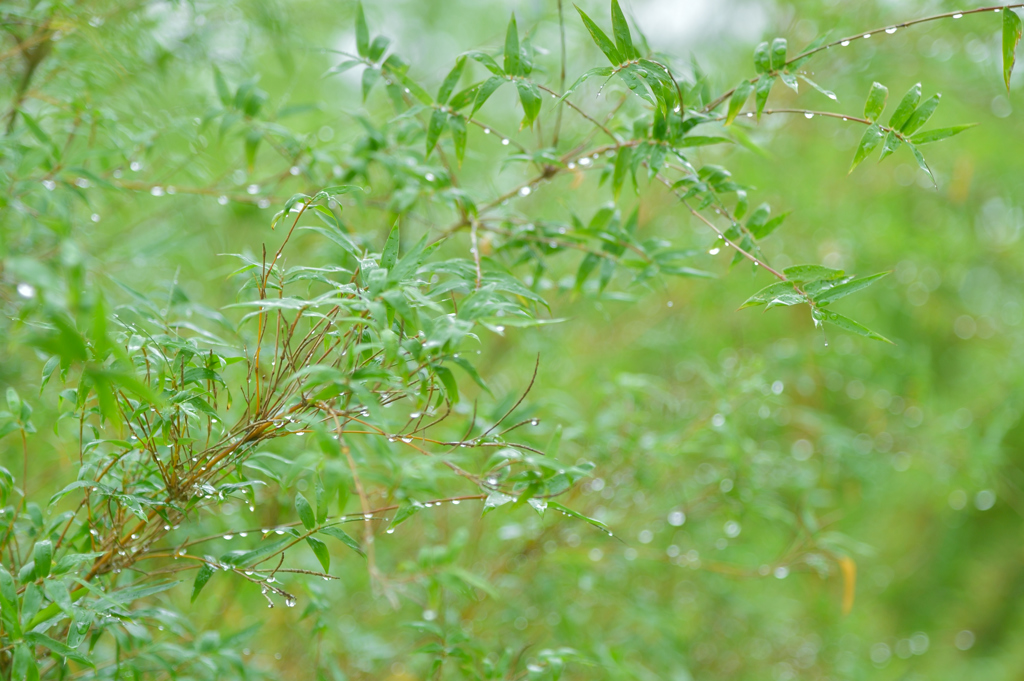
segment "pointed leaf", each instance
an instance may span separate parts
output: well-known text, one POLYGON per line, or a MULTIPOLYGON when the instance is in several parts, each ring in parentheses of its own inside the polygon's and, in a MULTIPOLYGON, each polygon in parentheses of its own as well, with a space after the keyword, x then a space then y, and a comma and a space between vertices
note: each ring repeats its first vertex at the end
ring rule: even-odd
POLYGON ((1002 31, 1002 54, 1004 82, 1009 93, 1012 72, 1015 64, 1015 53, 1022 36, 1022 21, 1010 6, 1002 9, 1003 16, 1002 31))
POLYGON ((95 669, 96 665, 87 657, 76 650, 43 634, 35 632, 29 632, 25 634, 25 640, 30 644, 36 646, 43 646, 59 656, 72 660, 95 669))
POLYGON ((455 65, 446 77, 439 90, 436 100, 438 104, 443 104, 447 103, 450 96, 460 79, 465 65, 465 57, 459 57, 455 65))
POLYGON ((772 87, 776 79, 773 75, 769 77, 763 77, 758 82, 756 86, 756 107, 757 119, 759 120, 764 109, 772 87))
POLYGON ((935 129, 917 133, 910 138, 910 142, 916 145, 920 145, 943 140, 956 135, 972 127, 977 124, 962 125, 939 129, 935 129))
POLYGON ((400 242, 400 228, 397 220, 389 235, 383 250, 380 263, 381 267, 391 270, 397 262, 400 242))
POLYGON ((301 493, 297 493, 295 499, 295 505, 298 515, 304 526, 307 530, 312 529, 316 526, 316 520, 314 512, 312 508, 306 499, 301 493))
POLYGON ((848 172, 851 173, 878 145, 882 141, 884 134, 880 127, 876 124, 872 124, 866 130, 860 141, 852 163, 848 172))
POLYGON ((614 67, 596 67, 586 72, 577 79, 563 94, 559 99, 559 103, 567 97, 585 81, 594 76, 608 77, 614 74, 614 67))
POLYGON ((426 155, 429 157, 435 146, 448 121, 449 114, 439 109, 435 109, 432 113, 429 121, 426 133, 426 155))
POLYGON ((628 25, 620 6, 618 0, 612 0, 611 5, 611 13, 613 32, 615 39, 618 52, 623 59, 633 59, 636 55, 628 25))
POLYGON ((884 143, 879 161, 883 160, 897 150, 902 143, 902 141, 893 130, 886 134, 884 143))
POLYGON ((908 91, 899 104, 890 119, 888 124, 890 128, 898 130, 902 127, 914 112, 920 100, 921 94, 921 83, 917 83, 908 91))
POLYGON ((457 159, 460 163, 464 159, 467 137, 467 129, 465 119, 457 115, 453 115, 448 118, 448 123, 454 146, 457 159))
POLYGON ((595 24, 583 10, 576 6, 576 8, 596 45, 597 45, 613 65, 618 65, 625 60, 608 36, 595 24))
POLYGON ((744 302, 738 309, 743 309, 754 306, 763 305, 773 306, 780 305, 793 305, 808 302, 806 297, 796 291, 793 282, 777 282, 758 291, 744 302))
POLYGON ((330 566, 330 553, 325 543, 313 537, 307 537, 306 541, 323 568, 324 572, 329 572, 330 566))
POLYGON ((521 123, 520 129, 529 127, 536 118, 540 111, 542 101, 540 91, 535 83, 523 80, 516 80, 516 85, 524 112, 524 117, 521 123))
POLYGON ((814 297, 815 303, 820 306, 825 306, 833 302, 865 288, 869 286, 879 279, 890 273, 888 272, 884 272, 856 279, 846 283, 833 287, 814 297))
POLYGON ((899 129, 905 135, 911 135, 919 129, 930 119, 937 107, 941 98, 941 94, 936 94, 920 105, 908 119, 899 129))
POLYGON ((514 12, 508 24, 504 49, 504 69, 505 73, 513 76, 524 75, 519 43, 518 31, 514 12))
POLYGON ((363 7, 361 2, 357 3, 356 24, 356 35, 357 51, 360 56, 365 57, 369 57, 370 47, 370 41, 368 27, 366 21, 363 7))
POLYGON ((471 114, 471 116, 475 114, 495 91, 505 83, 509 81, 505 78, 500 76, 492 76, 479 87, 471 114))
POLYGON ((214 570, 208 563, 203 563, 198 572, 194 582, 191 598, 191 602, 195 602, 199 594, 214 574, 214 570))
POLYGON ((357 541, 351 536, 336 526, 328 526, 320 529, 320 533, 330 536, 340 541, 348 547, 361 555, 365 556, 365 552, 357 541))
POLYGON ((847 331, 869 338, 885 342, 890 344, 894 344, 892 341, 860 324, 842 315, 832 312, 824 313, 823 320, 847 331))
POLYGON ((725 122, 726 125, 731 124, 743 107, 750 94, 754 89, 754 85, 749 80, 745 80, 738 86, 737 86, 729 100, 728 111, 725 122))

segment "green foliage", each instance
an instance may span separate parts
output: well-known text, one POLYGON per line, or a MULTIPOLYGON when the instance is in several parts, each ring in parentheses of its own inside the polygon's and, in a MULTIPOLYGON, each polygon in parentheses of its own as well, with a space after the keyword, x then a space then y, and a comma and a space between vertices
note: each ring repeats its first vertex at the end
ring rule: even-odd
MULTIPOLYGON (((799 81, 834 102, 836 94, 810 80, 804 69, 813 57, 824 84, 835 51, 870 34, 790 50, 796 35, 759 41, 739 74, 695 56, 655 51, 616 0, 604 14, 511 15, 503 31, 454 36, 464 44, 487 44, 434 67, 432 34, 408 48, 375 31, 379 7, 237 1, 221 5, 14 2, 3 7, 6 125, 0 148, 0 244, 6 410, 0 412, 0 678, 238 678, 690 678, 690 667, 710 678, 765 678, 763 659, 776 655, 775 678, 796 678, 794 643, 783 640, 732 649, 701 637, 730 637, 748 625, 725 576, 785 578, 793 569, 840 581, 850 603, 866 545, 831 527, 844 499, 877 478, 877 468, 855 456, 860 436, 829 406, 792 396, 755 361, 719 339, 723 368, 671 354, 700 335, 686 326, 638 342, 618 308, 682 290, 694 315, 705 295, 719 307, 799 308, 803 321, 729 321, 772 334, 837 329, 841 344, 891 340, 846 315, 877 323, 876 299, 894 307, 884 272, 856 278, 837 265, 830 223, 808 238, 800 211, 819 203, 826 181, 800 182, 767 150, 776 140, 799 139, 792 129, 756 125, 766 117, 836 118, 858 138, 850 172, 881 146, 880 161, 904 147, 939 186, 919 147, 956 136, 972 125, 927 126, 941 101, 914 85, 883 124, 889 89, 872 81, 862 116, 802 107, 799 81), (610 618, 607 640, 591 632, 585 608, 631 608, 631 587, 641 607, 610 618), (577 331, 580 304, 608 315, 607 340, 577 331), (675 608, 696 604, 715 625, 671 632, 675 608), (814 480, 812 431, 828 450, 827 480, 814 480), (646 370, 608 373, 630 343, 646 370), (258 633, 253 603, 289 607, 258 633), (741 522, 763 533, 760 543, 732 552, 741 522), (253 648, 300 640, 285 662, 253 648), (797 264, 781 255, 783 238, 809 253, 797 264), (354 39, 355 53, 332 49, 343 28, 354 39), (758 282, 725 275, 746 260, 758 282), (658 653, 646 660, 637 641, 657 638, 658 653), (704 592, 683 576, 714 572, 704 592), (755 156, 770 175, 755 188, 755 156), (767 456, 792 439, 792 458, 767 456), (555 398, 549 382, 571 380, 555 398), (594 46, 611 65, 593 65, 594 46)), ((1022 21, 1008 7, 1001 10, 1003 78, 1009 92, 1022 21)), ((985 444, 1008 434, 1019 409, 1010 402, 985 444)), ((816 677, 846 675, 837 661, 816 677)), ((837 153, 816 148, 840 174, 837 153)))

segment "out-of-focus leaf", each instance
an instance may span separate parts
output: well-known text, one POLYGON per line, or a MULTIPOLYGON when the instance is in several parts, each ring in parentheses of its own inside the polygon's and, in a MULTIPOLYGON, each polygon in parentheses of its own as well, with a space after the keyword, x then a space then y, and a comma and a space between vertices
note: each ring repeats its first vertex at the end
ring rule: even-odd
POLYGON ((1012 8, 1004 7, 1002 11, 1003 16, 1002 27, 1002 55, 1004 82, 1009 93, 1011 79, 1016 57, 1016 49, 1021 39, 1022 33, 1022 21, 1012 8))

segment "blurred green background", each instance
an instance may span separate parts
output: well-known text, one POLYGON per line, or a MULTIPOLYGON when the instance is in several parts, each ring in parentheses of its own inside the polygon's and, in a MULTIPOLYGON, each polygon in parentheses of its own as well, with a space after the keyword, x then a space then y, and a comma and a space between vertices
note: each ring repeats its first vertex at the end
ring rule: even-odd
MULTIPOLYGON (((223 580, 190 609, 187 586, 160 596, 186 613, 183 636, 262 625, 237 647, 240 657, 280 679, 427 679, 433 642, 462 647, 481 659, 551 650, 569 660, 567 679, 1019 679, 1024 668, 1024 288, 1024 160, 1021 73, 1008 94, 1002 83, 997 18, 983 14, 910 28, 830 50, 808 63, 813 79, 838 94, 838 104, 813 91, 774 90, 769 105, 859 113, 870 84, 879 80, 897 98, 916 82, 945 96, 933 124, 979 123, 965 134, 927 149, 937 189, 904 149, 880 166, 871 159, 846 176, 861 129, 838 120, 775 115, 745 126, 760 154, 741 145, 694 154, 700 162, 727 164, 737 178, 758 188, 751 198, 793 213, 764 249, 773 266, 815 262, 861 274, 894 273, 840 310, 895 341, 893 346, 814 327, 805 308, 735 311, 769 276, 741 265, 729 272, 726 256, 700 255, 694 265, 721 275, 713 280, 616 281, 605 293, 573 291, 576 256, 556 254, 538 287, 562 323, 482 338, 478 366, 498 398, 481 397, 481 408, 499 412, 503 397, 524 390, 539 354, 539 377, 527 401, 540 445, 561 431, 560 461, 594 460, 597 476, 561 501, 611 527, 614 538, 574 519, 501 509, 481 518, 477 504, 429 509, 377 543, 379 565, 402 596, 394 603, 375 591, 355 554, 336 561, 337 582, 295 581, 301 607, 268 611, 255 587, 223 580), (449 578, 454 568, 477 576, 482 588, 467 591, 449 578), (853 608, 843 613, 844 590, 855 585, 853 608)), ((81 98, 111 111, 106 132, 120 147, 96 150, 140 163, 123 173, 140 191, 89 190, 87 199, 53 203, 41 230, 6 203, 1 217, 5 316, 0 381, 30 396, 37 413, 29 490, 56 490, 72 479, 76 446, 52 431, 53 383, 37 398, 42 359, 24 345, 15 286, 20 281, 74 299, 78 287, 99 287, 117 301, 115 279, 147 293, 166 292, 174 281, 190 299, 212 308, 234 302, 231 252, 256 253, 279 238, 245 186, 254 181, 276 202, 317 181, 264 149, 247 175, 241 137, 196 124, 215 100, 211 63, 233 84, 255 75, 276 111, 301 106, 275 122, 314 139, 321 166, 343 163, 366 133, 357 116, 383 122, 395 115, 380 90, 361 102, 357 69, 334 79, 321 76, 340 59, 322 49, 353 49, 354 4, 345 2, 251 0, 234 3, 88 3, 67 10, 67 33, 38 74, 31 94, 38 106, 81 98), (152 195, 153 186, 213 187, 207 194, 152 195)), ((796 48, 827 30, 835 37, 959 7, 945 2, 684 2, 636 0, 623 6, 650 43, 687 73, 696 59, 717 93, 751 75, 754 44, 781 34, 796 48)), ((556 2, 381 1, 365 7, 371 30, 389 35, 417 78, 433 91, 460 52, 500 46, 510 10, 541 53, 537 78, 557 88, 558 30, 556 2)), ((626 189, 618 203, 625 214, 638 204, 643 231, 706 252, 713 239, 663 188, 641 181, 639 197, 626 189)), ((558 177, 508 210, 528 219, 591 213, 608 199, 595 178, 558 177)), ((525 178, 494 140, 473 129, 463 177, 482 203, 525 178)), ((370 200, 345 206, 349 227, 380 243, 390 226, 372 200, 387 201, 383 180, 370 200)), ((601 60, 574 11, 566 8, 570 81, 601 60)), ((511 92, 502 92, 478 116, 510 134, 518 125, 511 92)), ((406 220, 420 230, 442 230, 452 219, 444 209, 420 203, 406 220)), ((584 87, 573 99, 589 111, 608 112, 623 89, 612 83, 600 94, 584 87)), ((400 459, 397 468, 429 490, 450 488, 416 461, 400 459)), ((290 258, 329 258, 322 243, 306 235, 290 258)), ((0 440, 0 464, 20 471, 20 442, 0 440)), ((566 146, 589 132, 566 110, 566 146)), ((226 515, 202 520, 212 533, 241 527, 226 515)), ((284 452, 298 476, 310 460, 297 445, 284 452)), ((580 7, 607 26, 607 5, 586 1, 580 7)), ((288 509, 288 489, 271 489, 263 501, 288 509)), ((21 67, 7 58, 3 80, 14 85, 21 67)), ((464 256, 468 237, 445 247, 464 256)), ((528 146, 536 139, 525 130, 514 137, 528 146)), ((440 678, 462 678, 452 663, 440 678)))

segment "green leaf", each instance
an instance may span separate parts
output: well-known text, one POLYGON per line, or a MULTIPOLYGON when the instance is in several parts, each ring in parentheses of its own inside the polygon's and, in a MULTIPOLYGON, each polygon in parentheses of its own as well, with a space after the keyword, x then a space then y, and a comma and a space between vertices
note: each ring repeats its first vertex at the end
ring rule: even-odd
POLYGON ((860 141, 852 163, 848 172, 851 173, 881 142, 885 134, 881 129, 878 124, 872 124, 866 130, 860 141))
POLYGON ((732 123, 745 104, 750 94, 754 89, 754 84, 750 80, 746 80, 736 87, 730 98, 728 106, 728 112, 726 117, 725 124, 728 125, 732 123))
POLYGON ((1002 53, 1004 81, 1009 94, 1012 73, 1015 63, 1015 53, 1022 36, 1022 21, 1010 6, 1002 9, 1003 16, 1002 29, 1002 53))
POLYGON ((570 516, 584 521, 606 532, 610 535, 611 533, 605 524, 595 519, 586 516, 559 503, 548 500, 548 507, 559 511, 570 516))
POLYGON ((789 306, 808 302, 806 297, 796 291, 793 282, 776 282, 760 290, 746 300, 738 309, 743 309, 754 306, 763 305, 773 306, 782 305, 789 306))
POLYGON ((935 94, 918 107, 903 125, 899 129, 905 135, 911 135, 919 129, 930 119, 937 107, 941 98, 941 94, 935 94))
POLYGON ((390 232, 382 253, 380 263, 381 267, 389 270, 394 267, 398 260, 400 241, 400 233, 399 222, 396 220, 395 224, 390 232))
POLYGON ((842 315, 832 312, 823 313, 822 320, 839 327, 847 331, 869 338, 885 342, 890 344, 894 344, 892 341, 860 324, 842 315))
POLYGON ((768 73, 771 69, 771 50, 768 42, 760 42, 755 48, 753 55, 755 69, 757 73, 763 75, 768 73))
POLYGON ((559 99, 559 103, 565 99, 581 85, 585 81, 594 76, 598 76, 607 77, 613 75, 616 70, 612 67, 597 67, 589 70, 579 77, 563 94, 559 99))
POLYGON ((890 273, 888 272, 884 272, 856 279, 846 283, 835 286, 814 297, 815 303, 820 306, 825 306, 833 302, 865 288, 869 286, 879 279, 890 273))
POLYGON ((864 112, 865 117, 874 123, 879 118, 884 110, 887 101, 888 93, 888 89, 876 81, 871 86, 865 105, 864 112))
POLYGON ((448 119, 449 128, 451 133, 457 159, 460 163, 464 159, 467 137, 467 128, 465 119, 458 115, 451 115, 448 119))
POLYGON ((446 367, 435 365, 433 367, 435 373, 444 387, 445 396, 453 405, 459 401, 459 394, 457 382, 452 372, 446 367))
POLYGON ((52 563, 53 546, 50 540, 37 541, 34 547, 33 556, 35 562, 35 566, 34 570, 36 579, 44 578, 49 575, 52 563))
POLYGON ((890 118, 888 124, 890 128, 899 130, 910 117, 917 106, 921 96, 921 83, 917 83, 907 92, 890 118))
POLYGON ((501 76, 492 76, 482 84, 477 92, 472 111, 471 116, 477 112, 496 90, 509 81, 501 76))
POLYGON ((619 4, 618 0, 612 0, 611 5, 611 13, 613 32, 615 39, 618 52, 623 59, 633 59, 637 55, 633 45, 629 27, 619 4))
MULTIPOLYGON (((620 149, 616 157, 613 175, 613 194, 617 200, 622 186, 627 175, 631 168, 631 163, 633 152, 633 148, 628 146, 620 149)), ((578 276, 577 278, 577 286, 580 282, 578 276)))
POLYGON ((446 77, 441 86, 438 92, 436 100, 438 104, 443 104, 447 103, 450 96, 460 79, 465 65, 465 57, 459 57, 456 61, 455 65, 446 77))
POLYGON ((503 64, 505 73, 510 75, 517 76, 524 75, 521 57, 517 25, 514 12, 512 14, 507 29, 504 50, 504 60, 503 64))
POLYGON ((332 537, 340 541, 348 547, 361 555, 365 556, 365 552, 357 541, 351 536, 336 526, 329 526, 320 529, 319 532, 332 537))
POLYGON ((380 78, 381 76, 381 70, 376 67, 367 67, 363 72, 361 78, 361 91, 363 100, 365 101, 373 87, 380 78))
POLYGON ((759 120, 762 113, 765 107, 768 97, 776 79, 773 75, 768 77, 763 77, 757 82, 755 92, 757 120, 759 120))
POLYGON ((843 270, 838 270, 819 265, 795 265, 784 269, 783 273, 790 281, 803 282, 809 282, 823 280, 832 280, 841 278, 845 274, 843 270))
POLYGON ((776 38, 772 41, 770 58, 771 70, 778 71, 784 68, 786 62, 787 44, 787 40, 783 38, 776 38))
POLYGON ((528 128, 536 118, 540 111, 542 100, 539 88, 532 82, 521 80, 516 80, 516 85, 524 112, 524 116, 519 129, 528 128))
POLYGON ((39 672, 37 663, 33 651, 28 644, 19 644, 15 649, 12 664, 12 677, 21 681, 39 681, 39 672))
POLYGON ((232 98, 226 82, 221 72, 215 64, 213 68, 214 74, 214 80, 216 91, 220 100, 224 106, 228 106, 232 98))
POLYGON ((908 146, 914 156, 916 161, 921 169, 925 171, 931 178, 934 184, 935 180, 934 176, 923 155, 922 154, 913 143, 908 142, 908 146))
POLYGON ((357 3, 356 24, 356 35, 357 51, 360 56, 365 57, 370 57, 370 38, 363 7, 361 2, 357 3))
POLYGON ((304 526, 308 530, 313 529, 316 525, 316 519, 313 509, 305 498, 301 493, 297 493, 295 499, 295 505, 298 515, 304 526))
POLYGON ((432 113, 429 121, 426 133, 426 155, 429 156, 436 145, 441 134, 447 125, 449 114, 439 109, 435 109, 432 113))
POLYGON ((215 571, 208 563, 203 563, 198 572, 194 581, 191 600, 194 603, 202 590, 212 577, 215 571))
POLYGON ((390 533, 399 525, 407 520, 421 509, 421 505, 415 502, 406 503, 398 508, 388 528, 388 533, 390 533))
POLYGON ((306 541, 323 568, 324 572, 329 572, 330 566, 330 553, 325 543, 313 537, 307 537, 306 541))
POLYGON ((29 632, 25 634, 25 641, 32 645, 45 647, 54 653, 58 655, 95 669, 95 664, 87 657, 76 650, 43 634, 35 632, 29 632))
POLYGON ((49 579, 44 582, 44 591, 47 597, 61 609, 65 613, 72 614, 73 605, 73 601, 66 585, 63 581, 56 579, 49 579))
POLYGON ((609 38, 587 15, 584 11, 577 6, 575 6, 591 36, 595 43, 613 65, 618 65, 624 61, 615 45, 609 38))
POLYGON ((323 484, 319 475, 317 475, 314 482, 316 509, 316 520, 318 525, 325 522, 328 515, 329 499, 323 484))
POLYGON ((885 142, 883 146, 879 161, 883 160, 897 150, 902 143, 902 141, 893 130, 885 135, 885 142))
POLYGON ((975 126, 977 124, 969 124, 931 130, 917 133, 910 138, 910 142, 916 145, 921 145, 946 139, 975 126))
POLYGON ((798 77, 817 91, 834 101, 838 101, 837 97, 834 92, 824 88, 801 73, 798 77))

